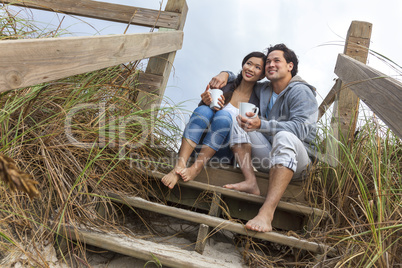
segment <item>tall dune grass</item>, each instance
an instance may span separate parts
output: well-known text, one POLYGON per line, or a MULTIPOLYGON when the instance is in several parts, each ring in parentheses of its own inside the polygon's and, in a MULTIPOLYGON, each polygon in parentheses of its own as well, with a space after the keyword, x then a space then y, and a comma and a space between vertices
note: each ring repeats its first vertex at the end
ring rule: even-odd
MULTIPOLYGON (((320 161, 315 171, 309 179, 307 191, 311 202, 320 205, 331 213, 331 220, 325 224, 325 228, 319 228, 315 230, 317 237, 321 237, 338 249, 340 253, 340 258, 327 262, 327 265, 338 267, 392 267, 402 264, 402 179, 402 148, 401 139, 377 120, 373 114, 362 119, 361 126, 355 136, 353 144, 346 146, 337 141, 333 146, 339 146, 339 157, 337 163, 332 166, 320 161)), ((327 139, 331 139, 333 134, 328 124, 324 124, 322 130, 327 139)))

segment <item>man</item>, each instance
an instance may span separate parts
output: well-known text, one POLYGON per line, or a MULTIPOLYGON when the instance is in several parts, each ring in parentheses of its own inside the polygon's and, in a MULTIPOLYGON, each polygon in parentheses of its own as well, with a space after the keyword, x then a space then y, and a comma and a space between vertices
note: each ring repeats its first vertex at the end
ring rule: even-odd
MULTIPOLYGON (((249 133, 252 147, 239 144, 243 154, 251 154, 252 159, 249 164, 249 170, 252 174, 245 175, 245 181, 235 184, 224 185, 226 188, 253 193, 260 193, 252 167, 251 161, 255 164, 257 159, 260 165, 256 169, 269 172, 269 184, 266 199, 257 216, 247 222, 246 227, 251 230, 262 232, 271 231, 274 212, 282 196, 291 180, 299 178, 304 170, 308 167, 315 153, 314 140, 316 136, 316 122, 318 114, 318 106, 315 97, 315 88, 308 84, 296 75, 298 70, 298 62, 296 54, 282 43, 268 48, 265 70, 265 75, 269 81, 260 83, 256 89, 256 94, 260 101, 261 118, 251 118, 254 114, 250 112, 246 117, 238 116, 237 120, 240 126, 249 133)), ((221 87, 226 84, 227 80, 232 80, 234 75, 229 72, 222 72, 210 81, 211 88, 221 87)))

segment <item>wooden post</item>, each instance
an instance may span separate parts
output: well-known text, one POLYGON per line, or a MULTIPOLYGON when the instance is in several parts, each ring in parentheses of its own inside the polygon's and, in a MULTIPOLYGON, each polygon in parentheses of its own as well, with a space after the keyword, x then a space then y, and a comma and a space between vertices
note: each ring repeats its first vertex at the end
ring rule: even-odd
MULTIPOLYGON (((158 90, 151 92, 139 92, 137 98, 137 102, 140 107, 145 110, 150 108, 154 105, 160 106, 170 74, 173 64, 176 52, 169 53, 160 55, 150 58, 146 69, 145 73, 155 75, 164 76, 160 87, 158 90)), ((178 26, 176 30, 183 30, 188 10, 187 4, 185 0, 169 0, 164 10, 167 11, 181 13, 178 26)), ((171 29, 161 28, 160 27, 159 31, 167 31, 171 29)))
MULTIPOLYGON (((210 229, 208 225, 201 223, 203 224, 200 224, 198 235, 195 248, 195 251, 201 254, 203 254, 205 247, 207 241, 209 236, 209 231, 210 229)), ((219 193, 213 192, 213 196, 210 208, 208 215, 218 217, 221 211, 220 207, 221 201, 221 193, 219 193)))
MULTIPOLYGON (((334 108, 334 115, 335 119, 332 124, 332 128, 335 131, 339 129, 341 133, 339 139, 345 144, 350 144, 352 143, 357 121, 359 109, 359 98, 348 88, 342 84, 340 93, 336 96, 334 108), (343 141, 341 137, 343 137, 343 141)), ((348 32, 344 50, 344 54, 345 54, 365 64, 367 60, 369 46, 372 29, 372 23, 357 21, 352 21, 348 32)))

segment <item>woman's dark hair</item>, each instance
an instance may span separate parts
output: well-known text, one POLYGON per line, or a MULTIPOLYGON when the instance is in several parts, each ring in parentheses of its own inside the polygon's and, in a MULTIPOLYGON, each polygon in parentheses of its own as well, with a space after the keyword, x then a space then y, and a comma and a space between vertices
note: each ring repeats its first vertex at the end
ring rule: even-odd
MULTIPOLYGON (((229 103, 231 99, 233 92, 240 84, 243 78, 242 73, 242 71, 241 70, 232 84, 230 91, 224 94, 225 100, 225 104, 229 103)), ((263 60, 263 64, 262 69, 265 70, 265 66, 266 56, 264 53, 255 51, 256 52, 252 52, 245 56, 242 62, 242 67, 249 59, 253 57, 260 58, 263 60)))
POLYGON ((284 57, 287 63, 293 62, 293 68, 291 72, 292 77, 293 77, 297 74, 298 70, 298 60, 296 55, 294 51, 290 49, 284 44, 278 44, 268 48, 267 57, 272 51, 277 50, 283 51, 284 57))

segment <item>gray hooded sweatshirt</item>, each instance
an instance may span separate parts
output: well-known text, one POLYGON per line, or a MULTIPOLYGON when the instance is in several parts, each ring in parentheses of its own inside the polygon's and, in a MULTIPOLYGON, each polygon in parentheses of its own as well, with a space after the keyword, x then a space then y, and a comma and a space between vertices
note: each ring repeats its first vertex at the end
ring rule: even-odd
MULTIPOLYGON (((296 75, 290 81, 288 86, 280 93, 267 118, 266 116, 268 105, 272 92, 271 83, 268 81, 258 83, 254 88, 256 95, 260 101, 261 126, 259 131, 263 133, 267 140, 272 143, 273 136, 280 131, 286 131, 291 133, 298 137, 303 143, 309 155, 315 158, 316 154, 316 146, 314 144, 317 132, 317 128, 316 124, 318 116, 318 106, 316 98, 316 92, 315 88, 304 81, 301 77, 296 75)), ((229 81, 235 76, 230 74, 229 81)))

